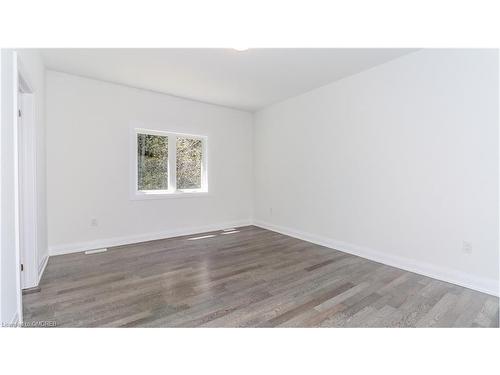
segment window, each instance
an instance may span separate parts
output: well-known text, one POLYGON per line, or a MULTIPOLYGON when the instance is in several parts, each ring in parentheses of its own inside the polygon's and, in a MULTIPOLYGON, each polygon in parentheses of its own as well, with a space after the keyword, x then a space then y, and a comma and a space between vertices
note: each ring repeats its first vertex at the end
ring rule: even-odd
POLYGON ((143 129, 134 129, 132 136, 134 150, 132 191, 134 199, 197 195, 208 192, 207 179, 206 150, 207 138, 203 136, 175 133, 143 129))

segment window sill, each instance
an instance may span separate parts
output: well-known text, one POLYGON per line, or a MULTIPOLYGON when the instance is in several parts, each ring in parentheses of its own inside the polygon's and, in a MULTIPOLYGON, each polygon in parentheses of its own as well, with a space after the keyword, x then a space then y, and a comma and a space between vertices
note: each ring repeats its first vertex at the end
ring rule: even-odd
POLYGON ((209 196, 209 191, 177 191, 175 192, 150 192, 144 193, 136 192, 131 195, 131 200, 139 200, 160 199, 183 198, 205 197, 209 196))

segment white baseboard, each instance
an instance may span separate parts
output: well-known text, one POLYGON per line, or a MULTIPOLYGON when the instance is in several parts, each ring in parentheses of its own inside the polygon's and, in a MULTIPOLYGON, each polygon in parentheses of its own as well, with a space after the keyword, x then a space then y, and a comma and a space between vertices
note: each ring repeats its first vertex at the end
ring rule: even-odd
POLYGON ((220 230, 231 227, 237 227, 251 225, 251 220, 242 220, 240 221, 235 221, 206 226, 186 228, 161 232, 136 235, 121 237, 110 238, 84 242, 57 245, 49 246, 49 255, 52 256, 80 252, 102 248, 106 248, 148 241, 171 238, 179 236, 190 235, 206 232, 220 230))
POLYGON ((306 241, 361 257, 419 274, 436 279, 451 283, 475 290, 492 295, 499 296, 499 280, 488 279, 475 276, 459 271, 434 265, 427 263, 393 255, 365 247, 312 234, 285 227, 256 220, 253 225, 306 241))
POLYGON ((42 277, 46 267, 49 259, 49 255, 46 255, 42 260, 39 265, 38 274, 38 279, 37 286, 38 286, 42 277))

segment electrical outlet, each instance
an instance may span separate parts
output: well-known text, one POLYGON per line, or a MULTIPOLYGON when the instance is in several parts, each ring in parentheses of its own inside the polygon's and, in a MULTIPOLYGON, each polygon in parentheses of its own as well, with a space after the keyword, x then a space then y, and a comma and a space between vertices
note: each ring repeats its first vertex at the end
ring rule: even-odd
POLYGON ((97 227, 98 225, 98 220, 96 218, 92 218, 90 224, 93 227, 97 227))
POLYGON ((271 207, 270 206, 269 211, 270 216, 274 215, 273 214, 273 208, 271 207))
POLYGON ((472 243, 471 243, 467 241, 463 241, 463 252, 466 254, 471 254, 472 252, 472 243))

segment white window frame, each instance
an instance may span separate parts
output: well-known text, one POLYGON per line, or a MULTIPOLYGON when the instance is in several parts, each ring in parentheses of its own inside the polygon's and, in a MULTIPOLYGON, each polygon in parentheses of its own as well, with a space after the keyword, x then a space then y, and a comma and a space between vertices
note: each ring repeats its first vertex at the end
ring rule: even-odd
POLYGON ((131 169, 131 200, 152 199, 192 197, 208 196, 208 138, 207 136, 151 129, 141 127, 131 127, 131 169), (168 136, 168 190, 138 190, 138 181, 137 138, 138 134, 143 134, 163 136, 168 136), (176 145, 177 137, 183 137, 202 140, 201 186, 199 189, 177 189, 176 166, 176 157, 177 159, 176 145))

